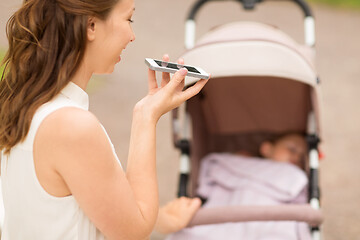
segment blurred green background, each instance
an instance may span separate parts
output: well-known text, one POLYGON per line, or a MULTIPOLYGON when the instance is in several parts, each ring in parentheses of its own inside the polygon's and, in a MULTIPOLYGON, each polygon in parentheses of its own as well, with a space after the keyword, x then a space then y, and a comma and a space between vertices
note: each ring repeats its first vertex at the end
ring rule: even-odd
MULTIPOLYGON (((0 50, 0 63, 2 63, 2 61, 5 55, 5 50, 1 49, 0 50)), ((4 67, 2 64, 0 67, 0 80, 2 75, 4 67)))
POLYGON ((344 7, 347 8, 360 8, 360 0, 309 0, 310 3, 317 3, 328 4, 334 6, 344 7))

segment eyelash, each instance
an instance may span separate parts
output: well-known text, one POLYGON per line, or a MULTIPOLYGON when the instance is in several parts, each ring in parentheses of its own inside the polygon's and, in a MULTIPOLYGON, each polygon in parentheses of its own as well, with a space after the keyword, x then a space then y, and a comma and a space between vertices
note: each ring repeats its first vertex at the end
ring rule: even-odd
POLYGON ((127 20, 131 23, 135 22, 133 21, 135 20, 129 19, 127 20))

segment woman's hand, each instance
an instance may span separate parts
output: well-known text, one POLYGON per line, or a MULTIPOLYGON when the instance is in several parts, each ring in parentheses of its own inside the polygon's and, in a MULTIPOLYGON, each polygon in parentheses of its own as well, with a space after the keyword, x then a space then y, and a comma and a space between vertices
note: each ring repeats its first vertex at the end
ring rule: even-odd
MULTIPOLYGON (((160 117, 167 112, 177 107, 190 98, 199 93, 209 79, 202 79, 198 81, 195 85, 183 91, 185 77, 187 73, 187 69, 183 68, 178 70, 170 80, 170 73, 162 73, 162 81, 159 87, 156 80, 156 72, 150 69, 148 71, 148 82, 149 88, 148 95, 138 102, 135 107, 135 111, 142 111, 148 115, 152 121, 157 122, 160 117)), ((169 61, 169 55, 163 55, 163 61, 169 61)), ((185 64, 183 60, 179 58, 178 63, 182 65, 185 64)))
POLYGON ((155 228, 156 231, 163 234, 167 234, 179 231, 187 226, 194 215, 201 205, 201 200, 198 198, 191 199, 186 197, 180 197, 170 202, 164 206, 160 208, 155 228))

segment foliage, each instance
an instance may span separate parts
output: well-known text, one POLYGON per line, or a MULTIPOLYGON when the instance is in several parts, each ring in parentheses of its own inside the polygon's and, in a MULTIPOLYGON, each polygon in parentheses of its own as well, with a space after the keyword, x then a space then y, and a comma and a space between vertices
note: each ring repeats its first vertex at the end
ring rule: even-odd
POLYGON ((348 8, 360 9, 360 0, 309 0, 309 2, 316 3, 328 4, 329 5, 341 7, 348 8))
MULTIPOLYGON (((2 63, 2 61, 5 56, 5 51, 1 49, 0 50, 0 63, 2 63)), ((1 81, 1 77, 3 73, 4 67, 2 64, 0 67, 0 79, 1 81)))

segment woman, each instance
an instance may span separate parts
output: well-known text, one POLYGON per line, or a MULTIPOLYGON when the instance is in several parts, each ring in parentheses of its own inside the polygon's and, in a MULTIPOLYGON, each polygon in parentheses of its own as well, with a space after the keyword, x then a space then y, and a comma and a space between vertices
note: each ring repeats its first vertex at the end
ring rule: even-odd
MULTIPOLYGON (((135 8, 133 0, 25 0, 23 5, 10 19, 7 26, 7 33, 9 40, 9 48, 5 61, 7 68, 6 73, 0 84, 0 149, 2 153, 1 169, 5 211, 5 218, 2 239, 146 239, 154 227, 158 213, 158 195, 156 170, 155 143, 156 123, 163 114, 176 107, 199 92, 208 80, 201 80, 191 88, 182 91, 187 70, 182 68, 170 79, 169 74, 162 74, 161 86, 157 85, 154 71, 149 70, 148 76, 149 92, 134 108, 127 171, 123 171, 112 145, 104 129, 95 116, 88 111, 88 97, 85 90, 92 73, 111 73, 116 63, 121 60, 120 54, 135 37, 131 27, 131 18, 135 8)), ((174 230, 188 221, 199 204, 187 199, 179 199, 161 214, 161 219, 183 219, 175 222, 175 226, 157 227, 165 232, 174 230), (191 206, 186 217, 175 210, 185 205, 191 206)))

